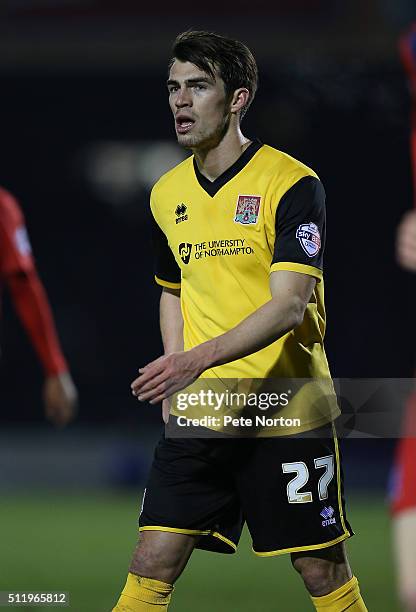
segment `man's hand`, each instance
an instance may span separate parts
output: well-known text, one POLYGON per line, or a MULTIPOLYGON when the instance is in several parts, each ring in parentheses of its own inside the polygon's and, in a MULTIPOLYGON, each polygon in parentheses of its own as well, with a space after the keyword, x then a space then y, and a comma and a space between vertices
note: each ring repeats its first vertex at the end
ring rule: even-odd
POLYGON ((405 214, 397 230, 396 247, 397 259, 398 263, 404 268, 410 271, 416 271, 416 209, 405 214))
POLYGON ((166 355, 160 357, 139 370, 140 376, 132 382, 131 387, 133 395, 137 397, 139 401, 149 401, 152 405, 166 399, 176 392, 186 387, 196 380, 205 369, 197 357, 194 349, 189 351, 176 352, 166 355))
POLYGON ((55 376, 49 376, 45 381, 43 391, 43 395, 45 407, 45 414, 47 418, 57 426, 62 427, 68 424, 74 418, 76 410, 78 396, 76 388, 68 371, 55 376))

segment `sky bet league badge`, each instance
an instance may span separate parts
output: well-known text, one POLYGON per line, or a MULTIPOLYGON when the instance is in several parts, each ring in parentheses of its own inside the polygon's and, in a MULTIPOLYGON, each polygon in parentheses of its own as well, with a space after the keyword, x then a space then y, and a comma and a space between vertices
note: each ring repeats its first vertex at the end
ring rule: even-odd
POLYGON ((321 240, 319 231, 317 225, 311 222, 306 224, 301 224, 298 228, 296 233, 296 237, 299 241, 303 249, 308 256, 309 257, 313 257, 319 252, 321 245, 321 240))

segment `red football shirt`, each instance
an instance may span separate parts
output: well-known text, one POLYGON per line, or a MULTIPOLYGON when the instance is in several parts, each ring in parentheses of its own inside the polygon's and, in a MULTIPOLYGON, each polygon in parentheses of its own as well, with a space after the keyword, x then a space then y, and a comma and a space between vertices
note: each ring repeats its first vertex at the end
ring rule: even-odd
POLYGON ((43 365, 46 375, 53 376, 67 370, 67 365, 61 350, 52 315, 45 291, 36 270, 23 215, 17 202, 13 196, 5 190, 0 188, 0 291, 3 285, 7 283, 16 310, 31 339, 33 345, 43 365))
POLYGON ((20 271, 27 272, 34 268, 34 264, 30 244, 26 229, 23 215, 16 201, 11 194, 0 188, 0 279, 3 280, 8 276, 20 271))
MULTIPOLYGON (((408 398, 403 426, 403 438, 397 443, 393 472, 393 488, 391 498, 391 508, 394 515, 410 508, 416 508, 416 391, 408 398)), ((412 103, 411 136, 410 140, 411 148, 411 159, 414 187, 414 203, 416 207, 416 22, 400 38, 399 46, 401 59, 406 70, 411 92, 412 103)))
POLYGON ((408 399, 403 427, 403 433, 404 437, 398 442, 396 449, 396 453, 393 471, 393 478, 391 496, 391 509, 394 515, 410 508, 416 508, 416 391, 408 399))

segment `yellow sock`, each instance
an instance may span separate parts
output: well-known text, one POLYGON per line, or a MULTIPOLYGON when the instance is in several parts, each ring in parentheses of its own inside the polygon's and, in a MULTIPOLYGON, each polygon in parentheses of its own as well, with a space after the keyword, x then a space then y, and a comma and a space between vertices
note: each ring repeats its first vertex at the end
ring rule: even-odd
POLYGON ((367 612, 367 609, 361 596, 357 578, 353 577, 348 582, 332 592, 324 596, 311 598, 317 611, 325 610, 327 612, 343 612, 348 610, 348 612, 367 612))
POLYGON ((142 577, 129 573, 127 579, 127 581, 119 600, 112 612, 160 612, 167 611, 173 589, 173 585, 169 584, 153 579, 142 577))

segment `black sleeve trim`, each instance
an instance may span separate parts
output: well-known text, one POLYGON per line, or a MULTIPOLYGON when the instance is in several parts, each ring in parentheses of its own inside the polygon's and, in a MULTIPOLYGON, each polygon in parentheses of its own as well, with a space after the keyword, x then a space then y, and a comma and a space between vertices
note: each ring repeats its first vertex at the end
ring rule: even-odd
POLYGON ((152 214, 152 239, 154 254, 154 273, 157 278, 168 283, 179 284, 181 283, 181 271, 169 246, 166 236, 160 228, 152 214))
POLYGON ((323 256, 326 234, 325 191, 321 182, 313 176, 308 176, 300 179, 285 193, 278 205, 276 213, 276 237, 272 264, 280 262, 289 262, 303 264, 323 270, 323 256))

